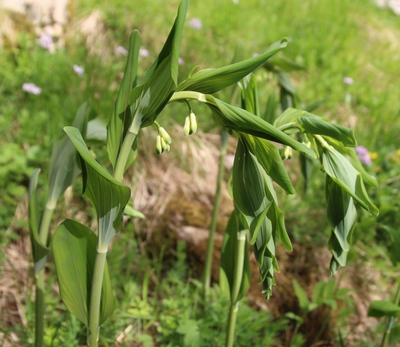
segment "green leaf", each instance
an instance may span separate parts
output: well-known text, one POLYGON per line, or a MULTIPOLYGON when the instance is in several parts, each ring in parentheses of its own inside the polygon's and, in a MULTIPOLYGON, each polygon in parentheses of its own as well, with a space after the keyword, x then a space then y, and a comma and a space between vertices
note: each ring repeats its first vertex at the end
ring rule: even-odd
POLYGON ((135 210, 132 206, 128 205, 126 205, 124 211, 124 215, 131 216, 129 217, 135 218, 139 218, 144 219, 145 217, 145 215, 139 211, 135 210))
POLYGON ((295 190, 288 175, 287 170, 283 163, 281 156, 277 147, 267 140, 261 138, 246 134, 241 133, 240 137, 246 142, 246 145, 252 153, 252 154, 256 156, 258 161, 269 176, 278 184, 289 194, 294 194, 295 190))
POLYGON ((204 100, 198 100, 205 102, 210 108, 221 124, 222 125, 227 128, 238 132, 242 132, 266 139, 272 141, 287 145, 298 151, 308 154, 313 157, 315 157, 314 151, 291 137, 264 120, 245 110, 226 103, 210 95, 206 95, 204 100))
POLYGON ((275 244, 273 236, 273 229, 271 221, 267 218, 264 218, 263 223, 257 235, 256 243, 253 245, 254 253, 256 259, 258 264, 260 275, 261 282, 263 290, 262 291, 265 295, 266 299, 268 300, 272 294, 272 286, 275 285, 274 274, 275 271, 279 271, 275 255, 275 244))
POLYGON ((307 112, 303 111, 304 115, 298 117, 298 121, 306 132, 316 135, 322 135, 331 137, 341 142, 346 146, 350 147, 354 147, 358 144, 355 138, 353 130, 340 125, 331 123, 323 120, 318 117, 307 112))
POLYGON ((260 117, 260 113, 259 106, 257 86, 256 82, 256 78, 254 74, 250 74, 246 76, 238 83, 241 90, 241 94, 242 108, 259 117, 260 117))
POLYGON ((305 66, 299 64, 293 61, 282 55, 274 55, 269 61, 264 64, 264 68, 269 71, 274 72, 278 72, 276 71, 282 70, 286 72, 298 71, 302 70, 306 70, 305 66))
POLYGON ((159 55, 146 75, 142 84, 133 89, 130 95, 131 110, 135 125, 135 128, 139 127, 145 127, 153 124, 158 115, 168 102, 177 86, 179 63, 179 52, 181 41, 183 28, 188 6, 188 0, 182 0, 179 7, 176 19, 164 46, 159 55))
POLYGON ((200 347, 202 342, 202 337, 199 329, 199 325, 198 321, 191 319, 187 319, 189 320, 184 320, 179 326, 177 330, 178 333, 184 335, 184 342, 183 346, 186 347, 200 347))
POLYGON ((201 70, 194 74, 184 81, 180 83, 177 89, 178 91, 182 91, 186 90, 195 91, 206 94, 212 94, 227 87, 236 83, 263 64, 272 56, 283 48, 287 46, 287 39, 283 37, 283 39, 271 45, 264 53, 252 58, 236 63, 216 69, 207 69, 201 70))
POLYGON ((89 121, 87 124, 86 139, 85 137, 86 142, 94 143, 98 143, 102 144, 106 143, 107 137, 107 122, 99 117, 98 117, 89 121))
POLYGON ((292 282, 294 290, 299 302, 299 305, 303 312, 303 314, 306 314, 308 311, 309 313, 309 305, 310 303, 308 297, 306 293, 300 285, 296 280, 292 280, 294 281, 292 282))
POLYGON ((268 199, 265 193, 266 189, 263 172, 263 169, 258 162, 256 157, 250 152, 242 139, 240 138, 235 155, 234 163, 232 171, 232 186, 233 198, 235 206, 243 215, 247 223, 247 227, 250 231, 250 244, 254 244, 258 231, 271 203, 268 199))
POLYGON ((82 158, 83 184, 83 193, 92 203, 96 209, 99 229, 99 240, 98 251, 107 251, 108 245, 122 225, 122 217, 124 209, 130 198, 130 188, 115 179, 93 158, 82 137, 78 129, 71 127, 64 127, 65 131, 75 146, 82 158))
POLYGON ((286 230, 283 212, 280 210, 275 190, 271 178, 267 175, 265 175, 265 180, 267 188, 266 193, 268 199, 272 201, 270 208, 267 214, 267 218, 271 221, 274 232, 274 237, 277 237, 282 242, 288 252, 293 250, 292 246, 291 241, 286 230))
POLYGON ((221 253, 219 275, 220 285, 223 292, 229 297, 231 302, 239 302, 246 294, 250 285, 250 279, 251 273, 248 250, 247 241, 246 241, 243 266, 243 273, 239 292, 237 298, 233 298, 232 293, 234 284, 234 280, 236 275, 235 270, 235 260, 237 252, 238 242, 238 234, 240 230, 239 224, 237 220, 236 212, 234 210, 230 216, 225 232, 221 253))
POLYGON ((327 217, 331 226, 331 235, 329 241, 329 249, 332 251, 333 255, 330 266, 331 272, 333 274, 337 272, 339 266, 346 266, 347 255, 351 246, 351 240, 357 218, 357 213, 353 202, 353 198, 340 186, 332 179, 327 175, 326 180, 327 217))
POLYGON ((379 300, 375 301, 372 301, 369 308, 368 312, 368 316, 371 317, 379 318, 384 316, 385 317, 400 317, 400 306, 397 305, 389 301, 385 300, 379 300))
POLYGON ((297 315, 292 312, 286 312, 284 316, 288 318, 296 321, 301 324, 302 324, 304 320, 303 319, 303 318, 297 315))
POLYGON ((378 208, 373 204, 369 198, 364 185, 361 174, 353 167, 349 160, 345 157, 333 147, 329 145, 323 146, 322 161, 323 167, 326 172, 345 192, 353 197, 365 210, 369 211, 372 215, 377 216, 379 212, 378 208))
POLYGON ((302 153, 300 153, 300 158, 299 156, 301 171, 304 179, 304 183, 303 185, 304 189, 304 193, 307 191, 312 172, 313 167, 313 163, 312 159, 308 156, 302 153))
POLYGON ((378 183, 376 178, 368 173, 365 169, 363 164, 359 160, 354 148, 348 148, 342 143, 332 138, 326 137, 324 139, 339 152, 346 156, 346 157, 354 167, 358 171, 361 173, 362 179, 365 184, 370 187, 374 188, 378 188, 378 183))
MULTIPOLYGON (((74 146, 65 134, 62 138, 53 145, 53 147, 49 167, 49 191, 47 201, 47 206, 54 208, 61 194, 73 183, 80 172, 78 155, 74 146)), ((79 129, 82 133, 86 134, 86 128, 88 120, 88 116, 91 107, 89 100, 80 106, 76 114, 73 124, 74 127, 79 129)))
POLYGON ((132 88, 136 87, 137 79, 138 60, 140 47, 140 33, 135 29, 131 34, 129 42, 129 50, 124 75, 122 80, 113 112, 107 127, 107 150, 110 162, 115 166, 118 155, 123 138, 132 120, 129 105, 129 99, 132 88))
MULTIPOLYGON (((92 231, 85 226, 77 222, 70 220, 65 220, 55 231, 52 243, 52 247, 57 274, 61 297, 68 310, 88 327, 88 316, 90 309, 90 300, 91 286, 96 256, 97 237, 92 231)), ((101 297, 100 318, 100 324, 105 321, 112 312, 113 297, 107 263, 106 263, 103 280, 101 297)))
POLYGON ((324 303, 326 300, 335 298, 335 289, 336 281, 333 279, 326 282, 322 281, 317 282, 314 288, 312 296, 312 301, 317 303, 320 304, 324 303))
POLYGON ((43 269, 46 263, 49 250, 47 246, 40 241, 39 233, 40 223, 40 215, 37 200, 37 195, 36 191, 39 173, 40 173, 40 169, 35 169, 30 178, 29 183, 28 195, 29 197, 29 219, 30 237, 32 249, 35 273, 43 269))

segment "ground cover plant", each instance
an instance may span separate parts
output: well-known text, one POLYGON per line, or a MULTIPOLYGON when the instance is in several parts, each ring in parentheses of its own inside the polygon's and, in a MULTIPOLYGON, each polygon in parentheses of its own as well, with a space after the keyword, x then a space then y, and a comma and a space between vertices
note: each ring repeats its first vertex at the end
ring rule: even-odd
MULTIPOLYGON (((118 280, 116 279, 113 280, 111 275, 110 282, 114 282, 113 286, 114 290, 118 293, 126 293, 125 300, 130 300, 127 293, 131 293, 133 298, 137 298, 132 302, 130 310, 131 313, 128 319, 132 319, 134 317, 138 317, 137 320, 145 324, 141 331, 136 332, 133 338, 131 335, 133 341, 138 341, 143 344, 150 344, 156 341, 157 344, 166 345, 170 344, 187 345, 204 344, 211 343, 212 339, 207 342, 199 336, 202 331, 204 335, 206 331, 214 331, 218 329, 222 331, 224 329, 213 327, 214 322, 212 320, 207 323, 202 322, 201 320, 193 316, 189 318, 189 313, 182 312, 182 314, 185 318, 185 324, 178 322, 174 322, 170 315, 160 312, 162 313, 152 311, 152 307, 157 306, 157 301, 146 293, 146 284, 151 286, 151 280, 153 271, 155 271, 151 269, 157 269, 157 262, 155 262, 147 265, 150 267, 147 269, 140 269, 135 276, 138 276, 136 282, 131 280, 125 282, 131 284, 131 288, 135 288, 139 284, 140 273, 144 274, 146 279, 143 280, 143 289, 135 292, 135 290, 130 290, 128 286, 121 291, 121 285, 118 285, 118 280), (152 337, 157 335, 157 333, 151 330, 151 327, 154 326, 154 323, 160 324, 161 321, 161 327, 158 329, 158 337, 152 337), (194 332, 192 336, 188 332, 190 331, 194 332), (141 291, 141 294, 137 294, 137 293, 141 291), (151 302, 151 304, 148 303, 151 302), (150 317, 153 316, 153 318, 150 317)), ((45 336, 46 344, 60 345, 57 341, 59 332, 64 331, 61 338, 65 339, 61 344, 66 345, 76 345, 79 343, 84 343, 85 339, 85 332, 79 322, 72 316, 67 316, 71 319, 65 321, 61 323, 61 321, 52 315, 52 319, 48 319, 48 328, 46 328, 45 336), (53 320, 55 322, 60 322, 55 331, 54 328, 57 324, 49 323, 53 320), (65 325, 68 324, 68 326, 65 325)), ((375 241, 375 237, 371 230, 371 225, 374 226, 376 225, 385 226, 385 228, 380 228, 387 230, 386 226, 390 227, 392 231, 395 230, 396 220, 392 218, 395 214, 395 210, 391 209, 393 210, 388 210, 388 212, 375 218, 361 212, 361 218, 359 232, 355 231, 356 238, 362 240, 361 234, 363 230, 367 230, 369 233, 370 240, 375 241), (376 224, 378 220, 380 224, 376 224)), ((395 187, 397 182, 394 178, 396 177, 396 165, 394 164, 393 172, 387 173, 386 179, 383 175, 381 180, 389 182, 385 185, 389 189, 383 189, 379 195, 380 199, 375 199, 375 196, 373 196, 373 200, 381 209, 384 205, 385 201, 392 201, 396 199, 395 187)), ((241 102, 241 109, 249 111, 248 107, 253 110, 251 112, 256 114, 256 108, 254 105, 254 100, 252 100, 251 96, 256 94, 259 92, 254 92, 254 77, 248 80, 241 83, 242 90, 243 95, 247 95, 247 100, 244 96, 241 102)), ((30 150, 30 156, 27 163, 25 156, 24 161, 20 166, 26 170, 26 173, 21 175, 27 177, 35 166, 38 166, 34 164, 42 163, 46 162, 46 157, 41 155, 37 150, 29 148, 30 150), (28 168, 26 167, 29 162, 28 168)), ((43 124, 54 126, 54 128, 61 128, 62 125, 67 124, 72 124, 72 119, 76 112, 76 106, 81 102, 77 103, 76 101, 71 100, 71 105, 74 105, 70 109, 67 121, 59 119, 54 120, 55 124, 46 124, 46 115, 41 115, 43 124)), ((346 108, 346 112, 352 112, 358 107, 354 103, 354 99, 358 102, 357 98, 354 94, 353 87, 355 85, 347 84, 347 91, 345 91, 344 95, 348 97, 343 101, 346 108)), ((123 341, 124 336, 117 334, 118 329, 110 328, 110 326, 107 327, 107 322, 106 320, 104 327, 105 332, 102 338, 102 343, 106 343, 113 344, 115 340, 119 341, 118 340, 118 336, 123 341), (116 339, 112 339, 112 336, 116 336, 116 339)), ((232 288, 235 284, 233 278, 236 277, 232 275, 235 271, 231 268, 229 270, 229 264, 233 264, 229 260, 224 262, 228 264, 225 268, 225 272, 231 273, 227 275, 228 279, 222 287, 223 289, 222 293, 219 294, 223 299, 230 287, 232 288)), ((168 141, 165 140, 169 137, 164 138, 162 135, 166 136, 161 128, 160 131, 160 126, 156 124, 156 126, 158 135, 154 138, 154 142, 157 146, 158 141, 158 149, 160 153, 164 149, 168 149, 168 141), (164 144, 162 141, 163 138, 164 144)), ((300 119, 300 123, 305 121, 300 117, 308 117, 313 119, 314 117, 307 113, 303 114, 296 114, 297 111, 293 109, 288 109, 284 115, 286 116, 282 116, 281 120, 285 118, 285 117, 290 118, 295 121, 294 123, 300 119)), ((182 118, 180 122, 182 125, 185 121, 185 118, 188 113, 190 118, 187 118, 186 125, 186 133, 194 132, 195 129, 193 116, 190 116, 191 112, 185 111, 182 112, 182 107, 179 113, 183 114, 182 118)), ((93 103, 95 111, 92 110, 90 115, 88 112, 83 112, 87 116, 93 118, 94 113, 98 110, 104 109, 105 111, 108 107, 109 111, 111 106, 107 106, 106 98, 102 98, 101 104, 105 106, 99 107, 99 103, 96 101, 93 103)), ((107 155, 99 149, 91 142, 89 146, 94 149, 92 151, 96 153, 96 160, 103 163, 107 163, 107 155)), ((366 166, 369 165, 365 163, 367 170, 370 170, 376 174, 378 174, 379 179, 380 170, 384 170, 385 174, 388 167, 384 161, 382 161, 383 167, 379 167, 377 163, 375 167, 375 161, 372 165, 366 166)), ((290 330, 290 326, 279 323, 273 324, 275 323, 268 322, 268 324, 276 328, 271 328, 272 334, 273 334, 280 329, 283 330, 287 329, 290 330)), ((44 138, 41 140, 45 142, 44 146, 50 147, 48 146, 53 142, 57 136, 51 134, 54 132, 45 130, 43 133, 49 133, 50 138, 44 138)), ((274 336, 266 336, 262 343, 262 335, 260 332, 260 340, 257 341, 256 344, 270 344, 276 341, 274 336)), ((397 154, 396 153, 396 144, 392 145, 392 149, 387 150, 387 153, 392 153, 389 163, 396 163, 397 154)), ((315 179, 316 175, 310 182, 310 183, 313 192, 315 188, 315 190, 321 192, 321 185, 318 179, 315 179)), ((179 306, 173 300, 169 302, 165 301, 165 307, 167 310, 175 310, 179 308, 179 306)), ((300 133, 305 131, 305 126, 301 123, 291 124, 293 128, 289 130, 290 132, 300 130, 300 133)), ((238 330, 237 333, 237 343, 240 345, 241 338, 243 338, 243 344, 246 344, 245 337, 245 332, 238 330)), ((235 246, 229 245, 228 241, 225 240, 223 244, 224 250, 224 254, 232 255, 232 252, 226 251, 235 246)), ((315 144, 315 148, 319 151, 324 151, 319 146, 325 144, 322 140, 318 146, 318 143, 314 143, 315 139, 319 138, 311 135, 307 135, 313 139, 313 141, 309 141, 315 144)), ((39 187, 38 192, 45 192, 46 190, 44 182, 40 183, 39 179, 39 187)), ((159 293, 163 291, 168 292, 168 287, 166 284, 165 288, 156 288, 156 291, 159 293)), ((232 304, 235 304, 231 307, 235 307, 237 297, 233 291, 233 297, 231 297, 232 304)), ((49 306, 57 305, 58 309, 63 310, 61 305, 56 303, 57 299, 49 306)), ((199 117, 197 117, 197 121, 199 124, 198 128, 201 128, 203 120, 199 117)), ((78 76, 80 70, 76 69, 78 72, 76 72, 76 77, 79 78, 78 81, 82 81, 82 78, 84 78, 85 74, 81 77, 78 76)), ((207 103, 211 100, 220 106, 214 97, 208 97, 207 103)), ((22 230, 27 227, 21 219, 20 224, 21 231, 22 230)), ((125 225, 123 233, 133 227, 132 225, 125 225)), ((197 306, 200 313, 204 311, 203 304, 197 306)), ((84 101, 83 96, 84 95, 76 96, 76 100, 84 101)), ((93 210, 87 210, 88 216, 92 215, 95 216, 93 210)), ((389 141, 387 142, 390 143, 390 140, 386 137, 387 138, 379 139, 379 142, 389 141)), ((60 222, 62 218, 62 213, 58 212, 57 218, 60 222)), ((385 155, 385 150, 382 150, 379 154, 378 158, 385 155)), ((235 159, 236 170, 238 170, 238 162, 240 162, 240 159, 235 159)), ((215 336, 215 341, 219 341, 218 344, 223 346, 223 342, 216 337, 215 336)), ((250 316, 256 318, 256 313, 250 310, 250 316)), ((174 111, 174 106, 169 104, 165 111, 166 113, 169 107, 174 111)), ((158 272, 157 277, 161 284, 161 272, 158 272)), ((179 269, 175 272, 175 276, 182 271, 182 267, 178 268, 179 269)), ((390 232, 387 236, 389 240, 394 237, 390 232)), ((339 120, 346 119, 346 115, 342 114, 339 120)), ((376 316, 381 316, 382 313, 377 314, 372 311, 370 313, 376 316)), ((48 53, 46 52, 39 52, 42 54, 41 59, 47 57, 43 53, 48 53)), ((111 94, 113 94, 109 90, 109 96, 110 100, 114 98, 111 94)), ((77 186, 74 194, 78 195, 79 189, 77 186)), ((32 343, 32 334, 29 338, 29 330, 27 337, 32 343)), ((30 301, 29 294, 26 299, 28 303, 27 307, 29 307, 29 299, 30 301)), ((19 183, 21 179, 17 177, 13 178, 19 183)), ((359 152, 359 157, 361 161, 363 161, 363 157, 359 152)), ((114 243, 113 247, 117 248, 118 241, 114 243)), ((85 92, 90 96, 92 92, 90 90, 85 92)), ((301 78, 300 76, 297 83, 301 85, 301 78)), ((275 124, 279 126, 279 119, 278 117, 275 124)), ((29 95, 24 93, 29 97, 33 98, 35 94, 29 95)), ((349 258, 351 262, 352 259, 352 255, 350 251, 349 258)), ((170 276, 174 277, 174 272, 170 271, 170 276)), ((33 322, 33 314, 30 317, 30 322, 33 322)), ((269 281, 271 278, 271 276, 264 277, 269 281)), ((60 53, 59 59, 65 59, 60 53)), ((6 239, 8 243, 12 243, 11 239, 6 239)), ((331 137, 333 133, 330 133, 331 136, 325 134, 321 135, 331 137)), ((356 161, 355 156, 353 152, 353 159, 355 163, 356 161)), ((91 218, 88 218, 92 229, 93 225, 90 221, 91 218)), ((344 128, 339 127, 340 131, 345 131, 344 128)), ((395 314, 395 311, 392 310, 388 313, 395 314)), ((266 100, 261 98, 263 91, 261 91, 260 100, 266 100)), ((190 102, 195 111, 197 109, 193 106, 193 102, 190 102)), ((329 106, 323 105, 322 108, 329 108, 329 106)), ((84 135, 86 132, 81 129, 81 133, 84 135)), ((92 83, 91 79, 88 78, 87 82, 92 83)), ((82 86, 83 90, 87 90, 86 86, 82 86)), ((381 129, 384 129, 385 125, 381 124, 381 129)), ((394 242, 386 242, 390 246, 394 242)), ((132 244, 134 250, 137 245, 136 244, 132 244)), ((114 267, 114 271, 118 271, 118 267, 114 267)), ((327 127, 323 122, 320 126, 327 127)), ((122 70, 122 63, 119 63, 119 66, 122 70)), ((202 288, 198 283, 196 288, 202 288)), ((126 311, 122 310, 120 311, 123 315, 126 311)), ((239 141, 239 146, 243 142, 243 140, 239 141)), ((363 171, 361 165, 358 170, 363 171)), ((46 176, 46 169, 42 171, 46 176)), ((236 188, 236 197, 238 193, 238 188, 236 188)), ((51 263, 46 266, 52 268, 51 263)), ((213 66, 214 64, 209 63, 208 66, 213 66)), ((184 70, 185 68, 181 66, 180 70, 184 70)), ((179 251, 178 254, 182 255, 182 251, 179 251)), ((223 310, 221 308, 220 314, 222 315, 223 310)), ((245 135, 239 135, 240 139, 245 135)), ((288 151, 286 148, 286 156, 288 155, 288 151)), ((106 169, 111 170, 110 165, 106 169)), ((368 176, 364 172, 364 178, 368 176)), ((129 331, 127 331, 125 335, 129 335, 129 331)), ((215 105, 211 104, 211 107, 216 107, 215 105)), ((171 281, 171 288, 173 285, 173 281, 171 281)), ((214 295, 214 288, 211 293, 214 295)), ((13 105, 9 101, 8 105, 13 105)), ((237 197, 236 199, 235 205, 237 205, 237 197)), ((308 203, 306 199, 306 204, 306 209, 308 203)), ((61 206, 65 203, 61 201, 61 206)), ((310 205, 315 202, 310 201, 310 205)), ((277 210, 277 205, 273 207, 277 210)), ((377 257, 377 255, 372 254, 372 256, 377 257)), ((51 273, 54 273, 54 269, 52 269, 51 273)), ((203 291, 198 289, 198 293, 203 291)), ((128 172, 129 176, 133 173, 128 172)), ((141 71, 142 75, 144 74, 144 71, 141 71)), ((35 102, 35 99, 32 99, 32 102, 35 102)), ((87 140, 90 141, 90 135, 87 140)), ((382 254, 379 254, 379 257, 382 257, 382 254)), ((88 74, 88 72, 86 69, 85 73, 88 74)), ((10 134, 9 133, 9 137, 14 135, 10 134)), ((342 147, 339 149, 344 150, 344 148, 342 147)), ((255 84, 259 86, 259 82, 255 84)), ((179 93, 175 96, 179 97, 179 93)), ((166 122, 166 118, 162 123, 166 122)), ((308 129, 310 129, 310 125, 308 125, 308 129)), ((128 274, 130 270, 126 270, 128 274)), ((285 324, 289 324, 287 320, 285 324)), ((8 330, 8 334, 12 331, 8 330)), ((307 95, 307 90, 304 94, 307 95)), ((270 247, 267 251, 270 252, 270 247)), ((246 291, 243 288, 242 292, 246 291)), ((181 313, 176 315, 181 316, 181 313)), ((146 70, 146 65, 145 67, 143 70, 146 70)), ((26 113, 28 111, 22 110, 26 113)), ((175 137, 173 137, 174 141, 175 143, 175 137)), ((31 309, 34 307, 30 305, 31 309)), ((265 94, 268 95, 269 91, 265 94)), ((392 207, 395 208, 396 204, 392 207)), ((28 318, 29 316, 29 310, 28 311, 28 318)), ((185 38, 185 32, 183 36, 185 38)), ((232 60, 230 58, 226 60, 232 60)), ((186 92, 183 89, 182 92, 186 92)), ((28 99, 27 102, 31 102, 28 99)), ((41 108, 40 104, 38 108, 41 108)), ((315 122, 319 122, 316 119, 315 122)), ((206 128, 210 128, 207 125, 206 128)), ((338 126, 334 126, 335 129, 338 126)), ((243 147, 241 150, 243 153, 243 147)), ((264 172, 263 174, 260 176, 264 176, 264 172)), ((260 180, 261 183, 264 180, 260 180)), ((288 203, 284 203, 285 206, 288 203)), ((185 278, 181 278, 182 281, 185 278)), ((239 330, 240 328, 240 322, 239 324, 239 330)), ((232 225, 233 222, 229 223, 232 225)), ((225 316, 223 319, 226 320, 225 316)), ((32 328, 30 331, 33 332, 32 328)), ((292 344, 295 343, 293 340, 292 344)), ((356 83, 358 81, 355 79, 356 83)), ((282 110, 284 107, 282 105, 282 110)), ((199 113, 196 111, 197 115, 199 113)), ((39 165, 40 166, 44 167, 45 166, 39 165)), ((278 190, 278 195, 280 194, 278 190)), ((140 232, 136 230, 135 232, 140 232)), ((125 248, 125 253, 127 250, 125 248)), ((161 269, 157 271, 162 271, 161 269)), ((178 287, 180 285, 176 284, 178 287)), ((188 298, 189 302, 191 300, 188 298)), ((222 336, 222 341, 224 338, 222 336)), ((29 120, 29 116, 24 116, 28 117, 29 120)), ((239 154, 236 155, 239 157, 239 154)), ((248 157, 248 154, 245 156, 248 157)), ((260 172, 263 172, 262 169, 260 172)), ((34 184, 31 187, 33 188, 34 184)), ((257 232, 254 233, 257 235, 257 232)), ((368 252, 371 254, 371 251, 368 252)), ((143 257, 143 254, 140 256, 143 257)), ((111 15, 110 21, 112 17, 111 15)), ((194 92, 200 93, 196 91, 194 92)), ((303 95, 302 91, 301 95, 303 95)), ((194 96, 190 94, 188 95, 194 96)), ((198 93, 197 99, 199 95, 198 93)), ((284 125, 283 123, 280 125, 284 125)), ((352 218, 354 219, 354 215, 352 218)), ((143 267, 146 265, 142 265, 143 267)), ((250 335, 248 338, 250 339, 250 335)), ((273 115, 276 116, 277 114, 273 115)), ((90 127, 87 128, 90 129, 90 127)), ((23 155, 20 156, 23 157, 23 155)), ((310 189, 307 190, 310 191, 310 189)), ((328 206, 329 209, 329 203, 328 206)), ((268 216, 268 210, 267 213, 268 216)))

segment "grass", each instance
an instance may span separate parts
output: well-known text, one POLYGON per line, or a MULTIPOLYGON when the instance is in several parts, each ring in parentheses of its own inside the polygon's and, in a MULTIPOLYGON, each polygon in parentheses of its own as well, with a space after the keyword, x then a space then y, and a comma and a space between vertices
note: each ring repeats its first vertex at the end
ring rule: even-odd
MULTIPOLYGON (((356 237, 362 243, 355 251, 349 272, 371 261, 371 272, 388 271, 389 262, 382 247, 376 246, 375 228, 385 226, 398 227, 398 182, 384 184, 398 175, 399 124, 398 120, 400 87, 398 75, 400 21, 391 12, 379 9, 370 1, 356 0, 352 1, 340 0, 325 2, 316 0, 260 1, 253 0, 239 1, 218 0, 213 2, 191 1, 187 19, 200 18, 202 30, 186 27, 181 53, 184 63, 181 67, 182 76, 196 67, 217 67, 231 61, 236 45, 240 42, 247 57, 285 36, 291 40, 284 55, 305 66, 307 70, 291 74, 300 98, 299 105, 306 106, 320 100, 325 100, 315 113, 354 128, 360 143, 379 155, 370 169, 384 185, 375 195, 384 212, 377 220, 363 215, 356 237), (354 79, 354 84, 346 87, 342 81, 347 76, 354 79), (350 106, 345 101, 346 91, 351 95, 350 106)), ((94 106, 91 117, 100 116, 106 119, 111 113, 125 58, 113 52, 118 45, 126 46, 131 29, 139 28, 142 36, 142 46, 149 51, 149 58, 140 58, 144 72, 161 47, 174 17, 179 1, 152 1, 144 2, 119 0, 115 1, 77 1, 63 39, 65 43, 52 54, 38 46, 36 34, 28 25, 20 26, 18 41, 8 43, 0 52, 0 219, 1 268, 2 312, 6 306, 13 313, 2 316, 0 341, 22 345, 32 344, 33 326, 32 282, 28 277, 29 247, 26 214, 26 193, 27 179, 35 167, 41 167, 45 176, 51 147, 62 126, 71 122, 78 105, 91 97, 94 106), (96 39, 104 45, 98 48, 78 32, 82 21, 93 12, 93 8, 101 11, 101 30, 96 39), (20 88, 24 82, 34 82, 44 90, 39 96, 24 93, 20 88), (73 71, 72 64, 83 65, 86 74, 80 79, 73 71)), ((135 346, 134 339, 144 346, 185 346, 208 345, 224 339, 225 303, 216 286, 211 302, 205 306, 201 303, 196 275, 201 272, 201 254, 192 254, 177 242, 174 229, 197 221, 199 227, 207 228, 207 207, 212 200, 211 181, 205 168, 194 170, 179 149, 216 157, 210 140, 210 154, 193 143, 214 135, 199 134, 191 143, 177 141, 168 158, 156 158, 151 154, 141 154, 142 175, 150 175, 150 163, 169 170, 168 161, 182 167, 173 171, 169 188, 156 182, 165 179, 164 172, 153 173, 145 187, 140 187, 140 177, 132 177, 136 190, 142 189, 147 212, 162 222, 143 222, 141 230, 152 230, 166 242, 168 248, 156 247, 151 254, 143 251, 147 238, 128 225, 110 254, 110 271, 115 272, 116 310, 104 328, 105 346, 120 337, 122 346, 135 346), (170 201, 175 201, 174 228, 163 222, 164 217, 153 212, 160 206, 174 214, 170 201), (178 188, 172 177, 188 177, 191 170, 197 175, 198 181, 184 181, 197 188, 178 188), (188 212, 187 204, 195 199, 200 202, 188 212), (191 270, 188 265, 197 262, 198 269, 191 270), (188 330, 196 332, 191 337, 186 334, 188 330)), ((294 255, 281 254, 287 281, 280 274, 270 308, 276 317, 296 308, 290 281, 309 272, 310 286, 326 275, 329 260, 323 252, 311 259, 304 259, 303 243, 310 247, 326 242, 325 227, 319 223, 323 210, 319 203, 323 185, 316 179, 303 206, 298 208, 299 196, 285 202, 288 213, 288 227, 296 240, 294 255), (309 222, 309 210, 315 218, 309 222)), ((240 340, 237 345, 267 345, 278 337, 285 342, 292 328, 287 321, 274 322, 268 313, 244 306, 238 323, 240 340), (250 327, 256 332, 250 336, 250 327)), ((48 305, 46 339, 48 345, 77 346, 83 336, 81 324, 64 309, 54 289, 46 299, 48 305)), ((381 289, 365 285, 353 286, 358 296, 364 291, 382 296, 390 292, 393 275, 376 279, 381 289)), ((171 129, 182 122, 187 114, 178 107, 166 109, 161 119, 171 129)), ((63 203, 70 215, 82 214, 78 194, 80 187, 74 187, 71 203, 66 197, 63 203)), ((212 131, 214 125, 206 110, 198 109, 199 127, 212 131)), ((379 340, 379 335, 372 333, 364 344, 379 340)), ((55 283, 53 267, 50 262, 49 283, 55 283)), ((355 333, 349 337, 361 340, 363 335, 355 333)), ((145 133, 141 140, 154 144, 145 133)), ((39 183, 46 190, 44 177, 39 183)), ((54 225, 62 219, 58 213, 54 225)), ((223 211, 222 221, 229 211, 223 211)))

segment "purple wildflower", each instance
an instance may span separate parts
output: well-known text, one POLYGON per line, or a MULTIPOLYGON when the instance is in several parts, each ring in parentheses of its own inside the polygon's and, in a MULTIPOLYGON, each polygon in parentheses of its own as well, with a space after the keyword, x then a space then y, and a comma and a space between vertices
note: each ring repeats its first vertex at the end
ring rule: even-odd
POLYGON ((141 48, 140 47, 139 54, 141 57, 148 57, 149 55, 149 51, 147 49, 141 48))
POLYGON ((184 65, 184 63, 185 63, 183 58, 179 57, 178 60, 178 64, 180 65, 184 65))
POLYGON ((198 18, 191 18, 193 19, 189 20, 188 25, 194 29, 199 30, 203 29, 202 28, 202 23, 200 19, 198 18))
POLYGON ((354 82, 353 78, 349 77, 344 77, 343 79, 343 83, 346 85, 352 85, 354 82))
POLYGON ((43 32, 38 40, 38 42, 41 47, 50 51, 54 49, 54 44, 52 36, 48 34, 44 33, 43 32))
POLYGON ((125 47, 121 46, 117 46, 114 51, 116 52, 114 53, 120 54, 126 56, 128 55, 128 51, 125 47))
POLYGON ((74 70, 76 74, 80 77, 82 77, 84 74, 84 68, 78 65, 74 64, 73 67, 74 70))
POLYGON ((24 83, 22 86, 22 90, 32 94, 37 95, 41 94, 42 90, 42 89, 33 83, 24 83))
POLYGON ((362 146, 358 146, 354 148, 356 152, 359 160, 360 160, 360 162, 366 165, 367 165, 371 164, 371 160, 368 149, 362 146))

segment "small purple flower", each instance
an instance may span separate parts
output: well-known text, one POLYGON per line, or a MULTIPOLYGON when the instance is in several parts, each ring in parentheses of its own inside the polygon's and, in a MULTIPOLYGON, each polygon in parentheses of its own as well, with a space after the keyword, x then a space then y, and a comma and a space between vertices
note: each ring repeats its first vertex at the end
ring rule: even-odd
POLYGON ((252 57, 256 57, 260 55, 259 54, 258 52, 254 52, 252 55, 252 57))
POLYGON ((50 51, 54 49, 54 44, 52 36, 48 34, 44 33, 43 32, 38 40, 38 42, 41 47, 50 51))
POLYGON ((84 68, 78 65, 74 64, 73 67, 73 68, 75 72, 78 76, 78 77, 82 77, 84 74, 84 68))
POLYGON ((140 47, 139 54, 140 56, 146 58, 144 57, 148 57, 149 55, 149 51, 147 49, 141 48, 140 47))
POLYGON ((128 51, 125 47, 121 46, 117 46, 114 51, 116 52, 114 53, 120 54, 126 56, 128 55, 128 51))
POLYGON ((41 94, 42 90, 42 89, 33 83, 24 83, 22 86, 22 90, 32 94, 37 95, 41 94))
POLYGON ((343 79, 343 83, 346 85, 352 85, 354 82, 353 78, 349 77, 344 77, 343 79))
POLYGON ((203 29, 202 28, 202 23, 200 19, 198 18, 191 18, 193 19, 189 20, 188 25, 194 29, 199 30, 203 29))
POLYGON ((184 63, 185 63, 183 58, 179 57, 178 60, 178 64, 180 65, 184 65, 184 63))
POLYGON ((360 162, 366 165, 372 164, 371 163, 371 158, 370 158, 368 149, 362 146, 358 146, 354 148, 356 152, 359 160, 360 160, 360 162))

